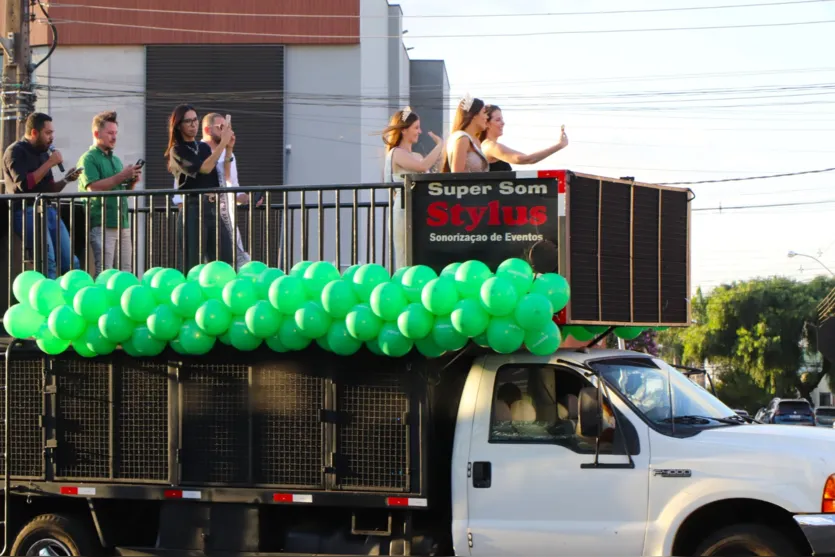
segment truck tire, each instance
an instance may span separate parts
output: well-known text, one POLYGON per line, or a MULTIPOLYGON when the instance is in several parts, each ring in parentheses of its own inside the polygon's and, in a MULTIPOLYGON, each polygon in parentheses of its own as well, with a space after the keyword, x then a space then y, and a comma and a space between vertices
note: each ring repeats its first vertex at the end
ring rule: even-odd
POLYGON ((778 531, 756 524, 739 524, 721 529, 709 535, 698 547, 694 553, 695 556, 740 556, 745 555, 798 557, 799 553, 790 540, 778 531))
POLYGON ((102 549, 97 538, 93 533, 90 528, 77 518, 55 514, 48 514, 36 517, 25 526, 17 536, 11 550, 11 555, 49 555, 72 556, 92 556, 99 555, 102 549))

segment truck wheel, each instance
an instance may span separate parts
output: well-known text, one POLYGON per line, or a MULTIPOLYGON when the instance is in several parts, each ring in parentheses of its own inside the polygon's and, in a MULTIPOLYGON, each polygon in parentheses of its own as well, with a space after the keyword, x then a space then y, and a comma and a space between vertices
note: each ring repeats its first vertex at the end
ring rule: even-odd
POLYGON ((11 555, 28 556, 46 555, 51 556, 93 556, 101 553, 101 547, 98 540, 86 525, 78 519, 61 515, 49 514, 36 517, 23 528, 16 538, 11 551, 11 555))
POLYGON ((797 549, 785 536, 778 532, 760 525, 752 524, 740 524, 721 529, 708 536, 699 546, 695 552, 694 556, 778 556, 795 557, 799 556, 797 549))

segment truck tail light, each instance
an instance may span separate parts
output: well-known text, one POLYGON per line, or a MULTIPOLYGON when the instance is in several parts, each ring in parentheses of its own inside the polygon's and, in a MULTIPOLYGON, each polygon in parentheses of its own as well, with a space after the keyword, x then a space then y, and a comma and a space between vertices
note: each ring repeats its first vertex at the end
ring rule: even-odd
POLYGON ((829 476, 824 488, 822 502, 822 513, 835 513, 835 474, 829 476))

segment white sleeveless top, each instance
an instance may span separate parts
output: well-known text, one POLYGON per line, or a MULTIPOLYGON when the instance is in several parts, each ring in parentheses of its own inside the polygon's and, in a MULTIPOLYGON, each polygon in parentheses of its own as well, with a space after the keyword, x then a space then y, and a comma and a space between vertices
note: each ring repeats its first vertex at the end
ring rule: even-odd
MULTIPOLYGON (((463 130, 460 130, 452 133, 447 144, 454 144, 460 137, 464 136, 469 140, 472 150, 467 151, 465 167, 464 172, 487 172, 489 169, 489 163, 486 156, 482 151, 479 146, 477 146, 473 137, 463 130)), ((447 151, 447 158, 450 165, 452 161, 452 151, 447 151)))
POLYGON ((386 155, 384 169, 384 183, 399 182, 405 182, 405 173, 400 172, 396 173, 394 171, 395 164, 393 160, 393 154, 398 147, 393 147, 386 155))

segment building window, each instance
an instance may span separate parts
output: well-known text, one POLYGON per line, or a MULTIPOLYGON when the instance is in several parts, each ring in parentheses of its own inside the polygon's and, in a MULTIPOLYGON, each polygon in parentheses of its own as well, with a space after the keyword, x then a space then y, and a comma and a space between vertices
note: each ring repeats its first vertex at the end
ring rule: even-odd
POLYGON ((832 393, 819 393, 819 402, 818 406, 832 406, 832 393))

